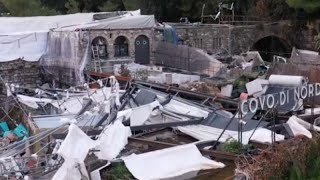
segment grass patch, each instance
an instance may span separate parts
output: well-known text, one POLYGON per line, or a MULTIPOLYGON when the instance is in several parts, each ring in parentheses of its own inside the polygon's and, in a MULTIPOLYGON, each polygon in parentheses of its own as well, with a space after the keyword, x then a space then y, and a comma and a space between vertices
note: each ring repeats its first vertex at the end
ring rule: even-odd
POLYGON ((114 166, 109 170, 107 171, 103 174, 103 179, 106 180, 133 180, 135 179, 131 173, 129 171, 124 164, 118 164, 114 166))

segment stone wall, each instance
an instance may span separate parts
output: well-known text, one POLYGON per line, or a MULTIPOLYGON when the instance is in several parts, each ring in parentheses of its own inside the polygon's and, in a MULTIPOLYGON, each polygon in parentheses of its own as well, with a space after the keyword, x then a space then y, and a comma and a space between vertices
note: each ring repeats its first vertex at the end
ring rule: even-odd
POLYGON ((116 59, 118 58, 114 57, 115 52, 114 47, 115 39, 120 36, 123 36, 127 38, 129 42, 129 57, 133 59, 135 58, 135 41, 138 36, 143 35, 147 37, 148 37, 150 44, 150 62, 154 62, 154 54, 153 52, 155 51, 154 44, 154 36, 153 29, 149 28, 147 29, 129 29, 109 30, 99 30, 91 31, 89 32, 91 41, 95 38, 100 36, 105 38, 107 42, 107 50, 109 59, 116 59))
POLYGON ((291 25, 290 27, 286 21, 282 23, 263 24, 240 26, 212 24, 195 25, 183 24, 169 24, 175 27, 180 37, 186 45, 193 47, 200 48, 205 50, 209 53, 214 53, 225 52, 231 55, 235 55, 250 50, 254 44, 263 38, 270 36, 274 36, 279 38, 283 40, 285 44, 291 47, 296 46, 302 49, 314 49, 314 33, 309 30, 302 31, 299 36, 295 32, 294 34, 291 25))
MULTIPOLYGON (((13 83, 22 86, 32 88, 36 87, 37 85, 41 85, 40 71, 39 66, 39 62, 29 62, 21 60, 14 60, 16 61, 5 62, 1 62, 0 65, 0 74, 3 79, 4 79, 5 83, 13 83)), ((6 89, 2 81, 0 83, 0 89, 1 95, 6 95, 6 89)))
POLYGON ((176 29, 179 36, 182 40, 185 45, 189 45, 189 46, 198 48, 203 49, 209 52, 210 53, 217 53, 223 51, 228 51, 229 47, 229 41, 230 33, 229 31, 230 29, 228 25, 198 25, 194 26, 174 24, 173 25, 176 29))

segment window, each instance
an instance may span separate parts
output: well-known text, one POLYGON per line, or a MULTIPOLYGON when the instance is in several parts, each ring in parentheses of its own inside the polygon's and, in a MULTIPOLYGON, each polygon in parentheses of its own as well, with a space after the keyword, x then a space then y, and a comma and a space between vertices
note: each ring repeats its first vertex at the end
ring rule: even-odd
POLYGON ((92 42, 92 46, 93 56, 96 56, 95 52, 96 54, 97 52, 97 55, 101 58, 106 58, 108 57, 107 48, 107 42, 105 38, 103 37, 97 37, 95 38, 94 38, 92 42))
POLYGON ((129 56, 128 44, 129 46, 127 38, 123 36, 120 36, 116 38, 114 46, 115 50, 115 57, 120 57, 129 56))

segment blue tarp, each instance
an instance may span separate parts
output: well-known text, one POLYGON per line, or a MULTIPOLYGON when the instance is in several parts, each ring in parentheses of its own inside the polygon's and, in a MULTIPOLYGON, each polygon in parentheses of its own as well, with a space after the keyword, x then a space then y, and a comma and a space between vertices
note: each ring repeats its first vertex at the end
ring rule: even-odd
POLYGON ((177 45, 178 45, 179 41, 179 38, 177 34, 176 29, 170 26, 169 27, 165 27, 163 33, 164 41, 167 42, 177 45))

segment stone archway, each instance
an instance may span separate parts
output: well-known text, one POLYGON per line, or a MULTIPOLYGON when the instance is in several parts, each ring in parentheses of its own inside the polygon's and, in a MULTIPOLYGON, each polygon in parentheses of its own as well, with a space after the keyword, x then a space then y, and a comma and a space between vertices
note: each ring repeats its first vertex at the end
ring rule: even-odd
POLYGON ((136 63, 143 64, 149 64, 150 62, 150 42, 148 37, 144 35, 139 35, 135 40, 135 59, 136 63))
POLYGON ((251 48, 252 51, 259 51, 260 54, 264 61, 266 61, 270 62, 273 60, 273 56, 276 55, 286 57, 290 57, 292 49, 291 45, 284 39, 281 38, 277 36, 271 35, 262 38, 255 42, 251 48))
POLYGON ((129 43, 128 38, 127 38, 124 36, 119 36, 115 39, 114 46, 114 53, 115 51, 114 57, 122 57, 129 56, 129 43))
POLYGON ((92 41, 91 46, 92 44, 92 53, 94 57, 96 52, 97 53, 96 56, 97 54, 99 58, 106 59, 108 58, 107 44, 107 40, 103 37, 101 36, 97 36, 99 37, 95 37, 92 41))

